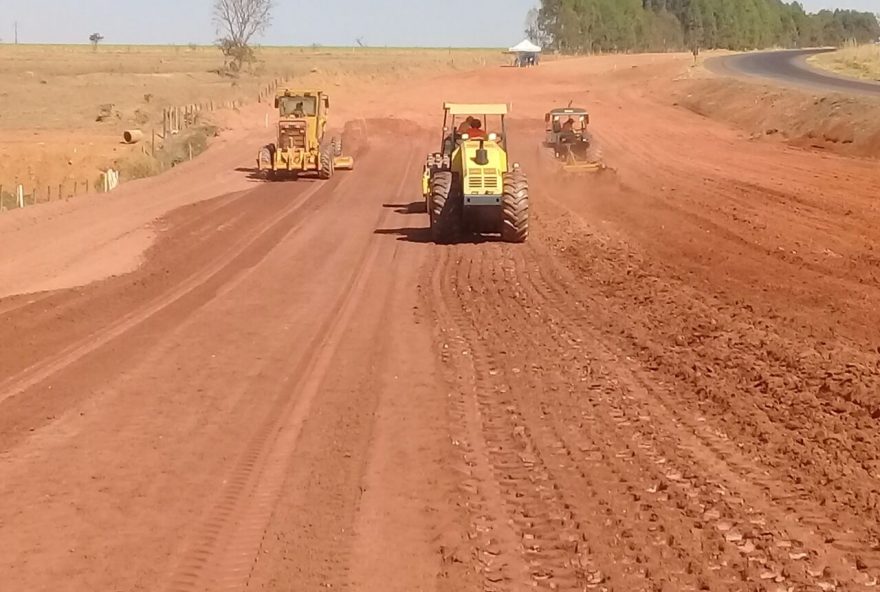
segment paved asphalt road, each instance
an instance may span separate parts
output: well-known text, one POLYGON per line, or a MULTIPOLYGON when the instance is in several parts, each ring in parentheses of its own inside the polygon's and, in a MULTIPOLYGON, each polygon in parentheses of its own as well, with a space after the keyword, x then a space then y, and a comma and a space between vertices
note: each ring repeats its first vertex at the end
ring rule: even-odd
POLYGON ((747 53, 715 58, 706 61, 707 68, 719 74, 765 78, 791 86, 796 86, 813 90, 880 96, 880 83, 848 78, 819 70, 808 65, 806 59, 815 54, 831 51, 827 49, 793 50, 747 53))

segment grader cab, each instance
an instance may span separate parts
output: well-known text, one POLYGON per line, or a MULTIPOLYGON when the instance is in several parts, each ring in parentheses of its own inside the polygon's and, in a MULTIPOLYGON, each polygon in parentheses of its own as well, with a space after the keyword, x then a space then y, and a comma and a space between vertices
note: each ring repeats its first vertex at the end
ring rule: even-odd
POLYGON ((529 231, 529 200, 527 179, 517 164, 509 160, 506 121, 508 110, 505 104, 467 104, 445 103, 443 130, 440 150, 428 155, 423 172, 422 189, 429 218, 432 239, 439 243, 450 243, 463 231, 482 234, 499 234, 503 241, 521 243, 527 239, 529 231))
POLYGON ((341 141, 336 138, 328 138, 325 134, 330 108, 329 97, 322 91, 284 89, 278 92, 275 99, 275 106, 279 114, 277 141, 261 148, 257 161, 258 170, 265 173, 271 180, 287 175, 295 177, 301 174, 315 174, 322 179, 330 179, 336 170, 351 170, 355 164, 351 156, 343 156, 341 141))

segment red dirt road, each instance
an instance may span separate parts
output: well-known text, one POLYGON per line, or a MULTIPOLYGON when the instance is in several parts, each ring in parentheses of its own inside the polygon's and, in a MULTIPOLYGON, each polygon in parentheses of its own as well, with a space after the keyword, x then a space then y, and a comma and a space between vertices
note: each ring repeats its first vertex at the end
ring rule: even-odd
POLYGON ((737 131, 672 106, 665 97, 688 58, 640 56, 561 62, 528 71, 502 69, 436 80, 383 101, 379 87, 343 97, 348 149, 357 155, 357 169, 326 182, 259 184, 235 169, 249 166, 261 131, 241 126, 211 153, 172 175, 122 190, 109 204, 72 202, 0 220, 9 242, 29 246, 1 260, 0 348, 0 590, 349 590, 353 591, 686 590, 870 590, 880 574, 880 464, 879 211, 875 202, 880 176, 877 164, 749 140, 737 131), (434 141, 439 98, 513 101, 512 151, 530 176, 535 215, 531 242, 520 246, 484 241, 442 247, 427 243, 425 215, 416 213, 421 164, 434 141), (572 100, 589 107, 614 175, 558 178, 540 146, 543 109, 572 100), (478 82, 493 90, 482 97, 456 91, 478 82))

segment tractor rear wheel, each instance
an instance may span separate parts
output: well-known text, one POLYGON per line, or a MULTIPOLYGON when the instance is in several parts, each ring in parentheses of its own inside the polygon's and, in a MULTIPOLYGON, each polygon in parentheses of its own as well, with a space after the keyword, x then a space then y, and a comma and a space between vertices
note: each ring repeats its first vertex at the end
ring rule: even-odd
POLYGON ((461 212, 461 201, 459 193, 454 186, 455 179, 451 171, 442 171, 434 174, 431 179, 430 207, 431 239, 437 243, 448 243, 454 240, 460 224, 461 212))
POLYGON ((321 151, 320 158, 320 162, 319 177, 322 179, 327 180, 331 178, 335 170, 334 163, 334 157, 332 149, 325 149, 321 151))
POLYGON ((521 171, 514 171, 504 175, 503 180, 502 211, 502 220, 501 237, 505 242, 520 243, 526 242, 529 232, 529 191, 526 177, 521 171))

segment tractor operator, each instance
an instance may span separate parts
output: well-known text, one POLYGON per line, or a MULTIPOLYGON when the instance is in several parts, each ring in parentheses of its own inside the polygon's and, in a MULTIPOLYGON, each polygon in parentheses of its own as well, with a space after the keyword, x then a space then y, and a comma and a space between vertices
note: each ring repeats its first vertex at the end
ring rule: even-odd
POLYGON ((298 102, 293 112, 293 116, 296 118, 301 118, 305 117, 304 106, 303 102, 298 102))
POLYGON ((562 128, 562 132, 567 133, 572 133, 574 130, 575 120, 570 116, 567 121, 563 124, 562 128))
POLYGON ((474 139, 486 139, 486 134, 482 127, 482 123, 478 118, 473 118, 468 129, 464 133, 468 134, 469 138, 474 139))
POLYGON ((472 126, 473 120, 474 122, 474 117, 468 116, 458 127, 457 131, 459 135, 466 133, 472 126))

